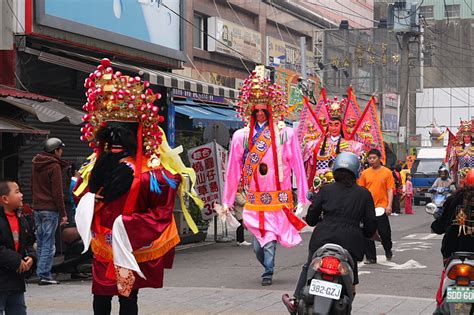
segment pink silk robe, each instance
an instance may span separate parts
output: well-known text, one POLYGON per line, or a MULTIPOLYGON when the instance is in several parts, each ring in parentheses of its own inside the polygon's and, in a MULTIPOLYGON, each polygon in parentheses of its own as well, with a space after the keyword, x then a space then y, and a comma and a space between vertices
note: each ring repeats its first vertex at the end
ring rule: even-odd
MULTIPOLYGON (((277 145, 277 154, 281 156, 279 166, 282 167, 282 176, 280 176, 281 186, 281 190, 292 190, 292 170, 296 177, 296 181, 298 194, 298 203, 307 204, 310 202, 305 198, 308 188, 301 153, 297 137, 292 128, 285 127, 280 130, 275 126, 276 139, 277 145)), ((243 216, 244 224, 251 233, 255 235, 257 239, 262 246, 274 240, 278 241, 283 247, 294 247, 302 241, 300 234, 296 229, 289 221, 283 210, 265 212, 265 230, 266 232, 262 238, 259 228, 259 212, 255 211, 249 210, 244 206, 243 216)), ((244 128, 236 131, 233 136, 230 151, 228 166, 226 172, 226 179, 224 192, 223 203, 229 206, 233 205, 239 183, 241 177, 244 164, 243 158, 249 134, 249 128, 244 128)), ((265 175, 258 174, 257 179, 260 185, 260 192, 277 191, 273 152, 270 147, 265 154, 261 162, 268 164, 268 173, 265 175)), ((252 178, 249 191, 255 191, 255 180, 252 176, 252 178)))

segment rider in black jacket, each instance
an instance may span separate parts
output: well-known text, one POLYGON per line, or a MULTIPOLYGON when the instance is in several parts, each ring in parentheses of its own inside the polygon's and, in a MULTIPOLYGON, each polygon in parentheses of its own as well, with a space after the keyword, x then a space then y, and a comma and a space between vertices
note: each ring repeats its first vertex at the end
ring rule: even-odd
MULTIPOLYGON (((296 309, 295 299, 301 299, 301 291, 305 284, 306 280, 308 267, 311 262, 314 252, 320 247, 328 243, 337 244, 348 250, 355 262, 363 260, 364 250, 364 238, 370 238, 376 233, 376 219, 373 199, 369 191, 356 183, 356 179, 359 175, 360 162, 355 154, 345 152, 338 155, 334 163, 333 171, 335 183, 323 186, 313 199, 306 218, 308 225, 316 227, 312 234, 309 246, 309 253, 307 261, 303 267, 296 288, 293 299, 286 294, 282 296, 283 301, 290 313, 294 313, 296 309)), ((354 267, 354 285, 358 284, 357 269, 357 263, 354 267)))
MULTIPOLYGON (((459 189, 452 195, 447 198, 444 204, 442 215, 431 224, 432 231, 438 234, 444 234, 442 242, 441 251, 443 258, 443 263, 446 264, 451 255, 457 251, 461 251, 474 252, 474 169, 471 169, 464 179, 463 187, 459 189)), ((441 282, 436 297, 438 307, 434 314, 439 314, 439 307, 443 298, 442 293, 442 289, 444 278, 444 270, 441 276, 441 282)))

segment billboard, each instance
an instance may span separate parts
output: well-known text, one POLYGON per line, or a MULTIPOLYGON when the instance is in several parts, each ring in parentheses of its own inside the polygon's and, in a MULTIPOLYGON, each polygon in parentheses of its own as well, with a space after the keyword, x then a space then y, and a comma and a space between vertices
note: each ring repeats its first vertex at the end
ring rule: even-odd
POLYGON ((185 55, 177 53, 184 51, 184 42, 181 35, 183 26, 179 16, 183 12, 182 0, 67 0, 38 0, 36 8, 36 24, 41 25, 129 47, 161 55, 175 59, 183 60, 185 55))
POLYGON ((208 51, 213 51, 240 58, 241 57, 258 63, 262 63, 261 38, 261 34, 257 31, 244 27, 223 19, 216 17, 210 17, 208 20, 208 33, 213 37, 208 37, 208 51))

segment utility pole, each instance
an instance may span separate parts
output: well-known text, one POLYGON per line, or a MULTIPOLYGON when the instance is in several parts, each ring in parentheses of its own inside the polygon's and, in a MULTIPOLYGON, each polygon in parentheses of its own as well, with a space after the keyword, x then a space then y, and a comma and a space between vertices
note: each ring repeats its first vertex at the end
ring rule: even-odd
POLYGON ((300 36, 300 44, 301 62, 301 75, 304 81, 305 80, 307 79, 306 62, 306 37, 302 36, 301 38, 300 36))
POLYGON ((409 92, 409 74, 410 70, 409 57, 409 42, 412 35, 408 32, 402 34, 401 49, 401 65, 399 77, 400 94, 400 98, 399 127, 399 149, 397 154, 398 158, 404 157, 408 154, 409 146, 409 102, 410 97, 409 92))

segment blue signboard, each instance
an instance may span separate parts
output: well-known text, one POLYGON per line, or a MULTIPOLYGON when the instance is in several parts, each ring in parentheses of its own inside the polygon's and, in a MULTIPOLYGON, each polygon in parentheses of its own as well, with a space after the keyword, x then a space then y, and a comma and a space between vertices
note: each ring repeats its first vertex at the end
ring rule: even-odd
POLYGON ((155 53, 161 53, 175 59, 182 59, 176 55, 176 51, 184 51, 181 35, 182 31, 182 22, 179 16, 181 12, 181 0, 56 0, 39 0, 37 8, 37 23, 43 25, 70 32, 138 49, 155 53), (174 54, 164 54, 160 52, 160 48, 169 53, 174 52, 174 54))
POLYGON ((168 129, 167 135, 168 143, 172 149, 173 148, 174 148, 176 144, 175 145, 176 139, 175 140, 176 135, 175 116, 175 106, 173 103, 169 103, 168 106, 168 115, 167 119, 168 129))

